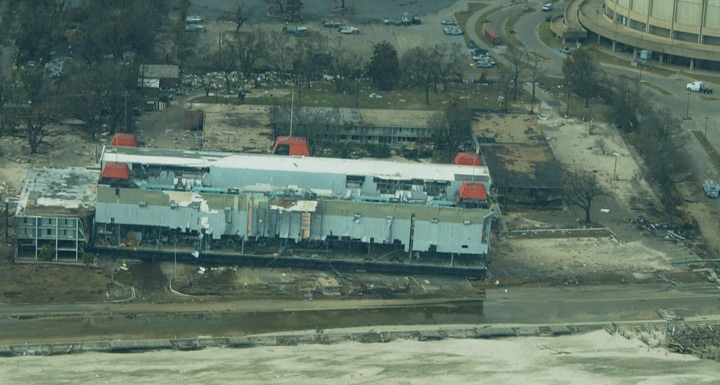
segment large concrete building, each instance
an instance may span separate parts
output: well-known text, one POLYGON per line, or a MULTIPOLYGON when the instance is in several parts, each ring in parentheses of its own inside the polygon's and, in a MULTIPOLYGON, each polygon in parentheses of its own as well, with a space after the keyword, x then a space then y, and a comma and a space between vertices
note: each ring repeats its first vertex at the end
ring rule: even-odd
POLYGON ((97 229, 96 246, 103 248, 157 248, 163 245, 180 245, 204 252, 219 250, 243 251, 245 247, 259 243, 266 244, 326 245, 331 242, 395 247, 411 255, 428 252, 452 255, 478 256, 482 262, 490 249, 490 232, 494 211, 488 207, 486 191, 490 191, 491 180, 486 167, 476 166, 246 154, 120 147, 106 147, 101 156, 102 175, 97 190, 95 225, 97 229))
POLYGON ((16 256, 34 259, 61 259, 79 261, 84 251, 91 247, 95 198, 99 172, 80 168, 70 168, 66 169, 31 169, 28 173, 20 197, 16 211, 16 256))
POLYGON ((610 41, 614 50, 619 46, 636 51, 648 50, 653 52, 653 59, 661 63, 672 63, 680 65, 686 65, 690 68, 720 69, 720 0, 574 0, 568 6, 564 15, 564 23, 565 31, 556 31, 560 36, 579 37, 580 28, 588 29, 599 41, 610 41))

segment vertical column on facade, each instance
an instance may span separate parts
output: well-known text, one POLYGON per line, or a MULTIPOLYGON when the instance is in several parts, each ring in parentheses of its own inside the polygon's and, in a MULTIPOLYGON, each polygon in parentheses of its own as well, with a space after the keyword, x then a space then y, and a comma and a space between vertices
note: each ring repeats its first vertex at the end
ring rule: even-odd
POLYGON ((55 239, 55 259, 57 262, 58 258, 59 252, 58 250, 59 242, 58 236, 59 238, 59 218, 55 218, 56 220, 55 239))
POLYGON ((616 44, 615 40, 612 40, 612 51, 615 52, 616 50, 616 44))
POLYGON ((79 218, 76 218, 75 221, 76 221, 75 238, 76 245, 75 246, 75 250, 76 262, 78 261, 79 245, 79 218))
POLYGON ((39 237, 38 226, 38 218, 36 217, 34 218, 35 226, 35 258, 36 262, 38 258, 38 241, 39 237))
POLYGON ((695 60, 694 58, 690 58, 689 70, 691 70, 692 71, 695 67, 695 60))
POLYGON ((697 44, 702 44, 702 40, 703 28, 707 14, 707 0, 703 0, 701 8, 701 17, 699 25, 698 36, 697 44))
POLYGON ((663 54, 659 54, 659 64, 662 65, 663 65, 664 54, 663 56, 663 54))

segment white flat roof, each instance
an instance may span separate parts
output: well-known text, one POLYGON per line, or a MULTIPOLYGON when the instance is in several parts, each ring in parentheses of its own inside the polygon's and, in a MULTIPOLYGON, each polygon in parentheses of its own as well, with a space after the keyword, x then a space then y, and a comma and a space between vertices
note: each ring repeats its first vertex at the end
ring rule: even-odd
POLYGON ((409 162, 401 162, 388 160, 350 159, 249 154, 239 154, 159 149, 113 147, 104 149, 102 161, 109 162, 147 164, 197 168, 214 167, 233 169, 273 171, 294 171, 312 173, 371 176, 387 179, 412 179, 446 181, 454 181, 456 175, 477 176, 489 176, 488 168, 484 166, 475 167, 462 165, 409 162))

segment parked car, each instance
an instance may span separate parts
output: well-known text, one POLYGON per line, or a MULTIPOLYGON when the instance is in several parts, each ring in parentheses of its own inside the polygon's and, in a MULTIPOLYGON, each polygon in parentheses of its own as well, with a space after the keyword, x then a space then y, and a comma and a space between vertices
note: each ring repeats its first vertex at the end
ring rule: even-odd
POLYGON ((197 32, 204 31, 206 30, 204 26, 199 24, 189 24, 191 25, 186 25, 184 28, 185 31, 192 32, 197 32))
POLYGON ((323 21, 323 26, 327 28, 338 28, 342 25, 340 23, 332 21, 325 21, 324 23, 323 21))
POLYGON ((360 32, 360 30, 358 28, 350 26, 346 26, 341 29, 340 28, 340 33, 345 34, 359 34, 360 32))
POLYGON ((443 25, 456 25, 456 21, 453 19, 445 19, 441 21, 442 26, 443 25))
POLYGON ((497 64, 491 59, 491 58, 487 56, 480 60, 476 60, 476 66, 480 68, 491 68, 497 64))
POLYGON ((447 27, 443 29, 446 35, 462 35, 463 33, 462 29, 459 27, 447 27))
POLYGON ((421 20, 419 16, 420 15, 414 15, 412 19, 412 24, 421 24, 421 20))
POLYGON ((184 21, 187 23, 195 23, 202 22, 203 20, 201 16, 191 16, 189 15, 185 17, 184 21))
POLYGON ((559 51, 564 54, 569 55, 571 54, 571 50, 568 47, 564 46, 560 48, 559 51))
POLYGON ((482 48, 476 48, 473 52, 474 55, 476 56, 487 55, 488 53, 488 51, 486 49, 482 48))
POLYGON ((543 3, 542 10, 544 12, 548 12, 553 10, 553 4, 551 3, 545 3, 544 5, 543 3))

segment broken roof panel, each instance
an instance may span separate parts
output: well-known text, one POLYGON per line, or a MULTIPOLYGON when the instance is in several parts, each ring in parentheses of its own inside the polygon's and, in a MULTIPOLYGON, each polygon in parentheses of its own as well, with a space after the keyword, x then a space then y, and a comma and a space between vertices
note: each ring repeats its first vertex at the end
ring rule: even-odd
POLYGON ((21 193, 16 213, 17 217, 33 216, 74 217, 94 210, 99 172, 82 168, 45 169, 33 168, 28 171, 21 193))
POLYGON ((451 181, 488 180, 490 175, 488 168, 484 166, 471 167, 448 164, 435 164, 369 159, 352 159, 284 156, 273 155, 243 154, 165 149, 120 147, 104 147, 101 162, 136 163, 150 165, 161 165, 198 168, 216 167, 225 169, 246 170, 283 171, 292 170, 313 173, 344 175, 372 176, 384 179, 401 180, 451 181))

